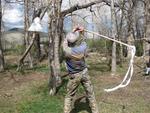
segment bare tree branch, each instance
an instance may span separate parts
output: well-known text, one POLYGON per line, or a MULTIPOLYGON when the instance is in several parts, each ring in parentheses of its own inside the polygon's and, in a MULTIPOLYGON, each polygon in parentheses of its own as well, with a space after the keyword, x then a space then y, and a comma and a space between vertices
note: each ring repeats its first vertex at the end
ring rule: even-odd
POLYGON ((7 3, 18 3, 23 5, 23 0, 14 0, 16 1, 12 0, 14 1, 10 0, 3 0, 7 3))
MULTIPOLYGON (((81 5, 77 4, 71 7, 70 8, 63 11, 62 12, 61 14, 64 16, 77 10, 87 8, 93 5, 101 3, 105 3, 110 6, 110 2, 111 4, 110 0, 97 0, 83 5, 81 5)), ((119 7, 120 6, 116 3, 115 2, 115 7, 119 7)))

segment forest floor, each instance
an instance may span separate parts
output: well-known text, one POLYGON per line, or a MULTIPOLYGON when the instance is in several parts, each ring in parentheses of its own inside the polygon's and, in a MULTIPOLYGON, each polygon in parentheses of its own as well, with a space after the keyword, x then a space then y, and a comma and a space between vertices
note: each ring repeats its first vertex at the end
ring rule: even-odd
MULTIPOLYGON (((41 63, 33 69, 25 69, 24 72, 16 72, 16 63, 19 56, 6 56, 6 60, 9 65, 9 71, 4 72, 0 74, 0 113, 63 113, 63 107, 64 99, 66 92, 66 86, 68 79, 67 77, 63 79, 63 83, 64 83, 55 96, 50 96, 48 90, 49 69, 47 65, 47 61, 46 60, 41 63)), ((136 58, 134 67, 135 69, 133 77, 130 84, 126 87, 110 93, 104 92, 104 88, 109 88, 114 86, 120 83, 124 76, 126 72, 128 67, 127 62, 124 62, 122 67, 117 66, 117 74, 112 77, 108 66, 106 63, 106 59, 98 54, 91 53, 87 59, 89 67, 89 73, 91 77, 91 80, 93 84, 97 102, 99 109, 100 113, 150 113, 150 76, 143 76, 143 70, 138 67, 142 67, 143 62, 140 58, 136 58)), ((79 86, 79 89, 75 98, 73 113, 91 113, 88 105, 84 96, 85 94, 83 88, 79 86)), ((65 71, 64 67, 62 70, 65 71)))

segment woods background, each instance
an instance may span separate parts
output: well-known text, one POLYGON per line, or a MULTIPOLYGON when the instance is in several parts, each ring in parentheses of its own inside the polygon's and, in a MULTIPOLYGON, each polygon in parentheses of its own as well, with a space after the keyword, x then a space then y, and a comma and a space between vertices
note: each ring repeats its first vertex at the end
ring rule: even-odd
MULTIPOLYGON (((149 43, 144 40, 149 40, 150 34, 150 0, 81 0, 24 0, 1 0, 0 3, 0 76, 2 76, 6 73, 10 73, 11 77, 15 78, 16 73, 24 73, 30 70, 34 70, 44 62, 45 66, 48 71, 49 89, 49 94, 54 96, 61 85, 62 85, 63 81, 62 77, 65 72, 64 60, 64 56, 62 50, 62 42, 65 37, 66 33, 70 32, 75 26, 79 25, 89 30, 94 31, 107 36, 126 43, 131 45, 135 45, 136 49, 136 58, 139 59, 135 64, 139 69, 135 71, 143 71, 144 67, 146 67, 146 63, 149 62, 148 55, 149 57, 149 43), (43 28, 44 28, 42 32, 29 32, 28 29, 32 23, 35 17, 40 17, 43 28), (15 9, 15 6, 20 8, 16 9, 22 12, 18 20, 18 23, 10 23, 6 20, 11 17, 7 16, 11 10, 15 9)), ((89 58, 94 58, 90 56, 98 53, 100 60, 104 61, 107 68, 109 75, 115 77, 118 73, 117 68, 121 69, 125 71, 127 66, 128 60, 131 56, 130 49, 126 47, 116 43, 88 33, 85 33, 85 37, 87 37, 87 42, 89 46, 89 58)), ((99 65, 90 65, 95 67, 99 65)))

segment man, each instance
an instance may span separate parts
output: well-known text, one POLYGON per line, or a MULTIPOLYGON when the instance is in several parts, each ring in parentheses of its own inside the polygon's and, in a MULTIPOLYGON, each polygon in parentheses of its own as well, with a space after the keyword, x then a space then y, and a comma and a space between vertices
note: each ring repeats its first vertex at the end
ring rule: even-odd
POLYGON ((81 41, 81 37, 79 37, 79 34, 83 33, 84 29, 85 28, 80 27, 76 27, 73 31, 73 32, 67 34, 67 35, 64 41, 63 45, 63 49, 65 53, 66 57, 66 63, 69 74, 69 81, 67 85, 67 93, 65 97, 64 108, 64 113, 70 113, 72 108, 71 109, 72 103, 73 97, 74 97, 78 87, 80 84, 81 83, 85 90, 87 95, 88 100, 89 98, 89 102, 91 109, 92 113, 99 113, 98 111, 98 107, 97 107, 94 93, 92 84, 91 83, 90 78, 88 74, 88 70, 85 61, 85 56, 87 49, 87 45, 85 41, 81 41))

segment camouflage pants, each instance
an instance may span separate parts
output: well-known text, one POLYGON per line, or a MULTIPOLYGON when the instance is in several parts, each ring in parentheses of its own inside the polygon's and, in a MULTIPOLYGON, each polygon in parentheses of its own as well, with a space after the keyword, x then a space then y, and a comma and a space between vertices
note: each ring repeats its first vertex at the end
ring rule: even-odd
POLYGON ((69 81, 67 85, 67 93, 65 98, 64 107, 64 113, 70 113, 70 112, 72 108, 72 103, 73 97, 74 97, 78 87, 80 84, 81 83, 85 90, 87 95, 87 99, 88 98, 92 113, 99 113, 98 110, 98 108, 96 102, 94 93, 92 84, 91 83, 90 78, 88 74, 88 70, 86 69, 84 69, 84 70, 78 73, 70 75, 70 77, 69 81))

